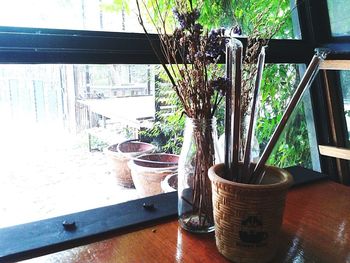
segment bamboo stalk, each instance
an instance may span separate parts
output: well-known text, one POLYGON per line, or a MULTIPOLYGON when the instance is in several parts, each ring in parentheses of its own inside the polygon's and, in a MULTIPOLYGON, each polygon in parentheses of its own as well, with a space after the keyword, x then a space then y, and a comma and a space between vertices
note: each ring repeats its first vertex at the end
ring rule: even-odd
POLYGON ((257 104, 259 92, 261 84, 263 69, 264 69, 265 57, 265 47, 263 46, 260 53, 258 57, 257 68, 257 72, 253 97, 251 109, 251 112, 249 124, 246 141, 244 154, 243 171, 242 169, 243 178, 245 178, 248 183, 251 179, 250 169, 251 157, 251 149, 252 137, 254 133, 255 128, 254 130, 256 120, 257 104))
POLYGON ((272 151, 278 140, 285 126, 295 107, 300 100, 305 91, 307 87, 309 87, 312 81, 316 75, 319 68, 320 62, 324 60, 326 53, 322 52, 313 56, 313 57, 305 73, 294 94, 281 119, 267 145, 254 170, 252 177, 253 177, 253 181, 258 181, 260 184, 263 178, 262 173, 263 173, 265 164, 272 151))

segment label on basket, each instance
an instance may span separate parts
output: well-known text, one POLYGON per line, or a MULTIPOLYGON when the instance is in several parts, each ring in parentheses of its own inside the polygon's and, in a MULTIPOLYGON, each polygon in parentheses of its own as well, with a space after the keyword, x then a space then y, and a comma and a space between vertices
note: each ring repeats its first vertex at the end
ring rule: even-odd
POLYGON ((250 247, 261 247, 266 245, 267 243, 268 234, 265 230, 264 232, 263 223, 263 219, 261 215, 257 214, 248 214, 243 217, 241 224, 239 232, 239 240, 241 240, 237 242, 237 246, 250 247))

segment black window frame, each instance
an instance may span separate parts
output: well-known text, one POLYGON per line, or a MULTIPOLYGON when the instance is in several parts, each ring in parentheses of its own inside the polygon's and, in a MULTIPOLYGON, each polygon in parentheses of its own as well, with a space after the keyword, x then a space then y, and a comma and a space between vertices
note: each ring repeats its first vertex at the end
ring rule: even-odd
MULTIPOLYGON (((344 122, 341 118, 336 118, 335 123, 330 116, 343 116, 344 114, 342 102, 340 97, 341 91, 339 85, 332 85, 333 91, 330 98, 326 91, 327 85, 327 79, 332 80, 333 83, 338 82, 340 77, 338 73, 333 71, 325 71, 320 73, 312 84, 311 95, 313 105, 316 130, 318 143, 324 145, 330 145, 344 148, 347 144, 345 133, 344 122), (326 108, 327 100, 331 100, 331 110, 326 108), (335 130, 332 135, 332 126, 335 126, 335 130)), ((333 36, 331 31, 327 0, 298 0, 299 7, 298 10, 302 38, 313 46, 330 50, 331 52, 326 59, 339 60, 350 60, 350 36, 333 36)), ((322 171, 326 173, 335 181, 348 185, 350 185, 350 165, 348 161, 322 156, 320 155, 322 171)))
MULTIPOLYGON (((175 218, 177 214, 177 193, 170 193, 132 201, 107 207, 95 209, 73 214, 7 228, 0 229, 0 262, 18 261, 63 250, 104 239, 142 226, 156 223, 160 220, 175 218), (63 229, 63 220, 69 223, 75 222, 76 227, 63 229), (155 209, 147 209, 147 204, 154 204, 155 209)), ((52 29, 9 27, 0 27, 0 63, 9 64, 39 64, 43 63, 88 64, 159 64, 146 36, 139 33, 126 33, 52 29)), ((326 21, 320 21, 317 14, 327 12, 326 0, 304 0, 299 2, 298 11, 302 40, 272 39, 267 50, 267 63, 297 63, 308 64, 316 47, 332 47, 338 45, 350 52, 350 38, 334 39, 330 34, 328 17, 328 30, 326 21)), ((318 141, 328 141, 330 136, 324 121, 327 114, 326 110, 319 111, 325 99, 320 87, 323 83, 322 79, 318 78, 313 85, 311 93, 314 111, 318 112, 314 115, 318 141)), ((322 170, 329 172, 332 163, 322 158, 322 170)), ((155 35, 150 35, 155 46, 159 48, 159 38, 155 35)), ((241 38, 242 42, 246 45, 246 38, 241 38)), ((341 60, 348 57, 340 55, 341 60)))

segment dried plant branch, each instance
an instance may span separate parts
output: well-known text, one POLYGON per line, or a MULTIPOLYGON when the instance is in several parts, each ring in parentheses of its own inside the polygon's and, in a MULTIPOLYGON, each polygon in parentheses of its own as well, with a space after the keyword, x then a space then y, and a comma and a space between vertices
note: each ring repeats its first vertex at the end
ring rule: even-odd
POLYGON ((143 21, 139 4, 138 0, 136 0, 138 15, 137 13, 139 23, 143 29, 146 36, 149 41, 149 42, 154 53, 157 57, 166 73, 173 87, 179 98, 182 103, 185 103, 185 101, 178 89, 174 78, 170 72, 168 68, 163 61, 160 56, 158 51, 155 47, 151 38, 150 37, 146 28, 143 21))

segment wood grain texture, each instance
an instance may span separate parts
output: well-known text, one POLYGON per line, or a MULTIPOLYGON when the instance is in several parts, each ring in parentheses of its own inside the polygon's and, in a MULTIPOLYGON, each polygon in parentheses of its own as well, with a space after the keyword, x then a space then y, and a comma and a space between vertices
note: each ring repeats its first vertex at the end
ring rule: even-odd
POLYGON ((321 155, 330 156, 330 157, 339 158, 347 160, 350 160, 350 149, 349 149, 338 147, 331 146, 319 145, 319 150, 321 155))
MULTIPOLYGON (((350 262, 350 188, 330 181, 323 181, 291 189, 288 194, 286 206, 277 255, 272 262, 278 263, 285 262, 310 262, 325 263, 350 262)), ((229 262, 219 254, 216 248, 213 234, 207 235, 193 235, 180 229, 176 220, 172 220, 155 226, 125 234, 97 243, 72 249, 43 257, 48 262, 101 262, 105 263, 124 262, 151 262, 229 262)))
POLYGON ((350 60, 326 60, 320 63, 320 69, 327 70, 350 70, 350 60))

